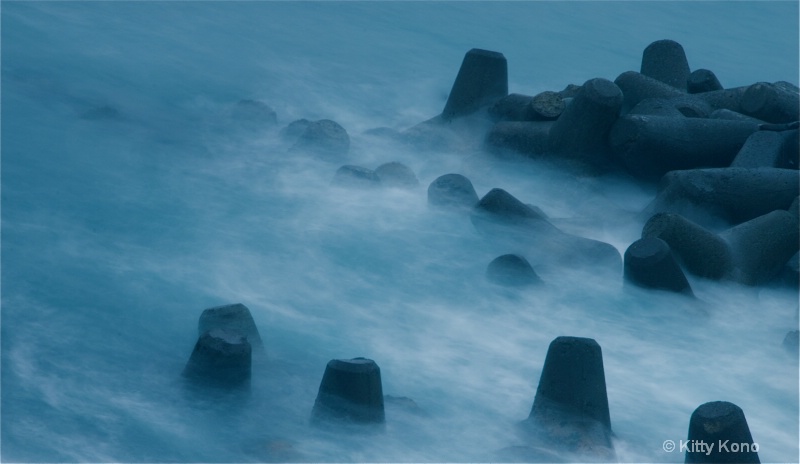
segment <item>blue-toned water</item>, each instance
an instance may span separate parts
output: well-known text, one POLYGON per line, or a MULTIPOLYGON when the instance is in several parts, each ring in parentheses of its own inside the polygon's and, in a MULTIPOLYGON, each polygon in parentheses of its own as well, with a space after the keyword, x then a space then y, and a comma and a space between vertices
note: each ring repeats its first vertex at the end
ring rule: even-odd
POLYGON ((664 37, 682 43, 691 67, 712 69, 726 88, 779 79, 798 84, 798 2, 383 2, 1 2, 2 11, 2 461, 12 462, 487 461, 498 449, 523 443, 513 426, 530 412, 548 343, 559 334, 592 337, 602 346, 617 458, 623 462, 682 462, 683 454, 662 450, 663 441, 686 439, 689 417, 697 405, 714 400, 732 401, 744 410, 763 463, 798 461, 798 365, 780 346, 785 333, 798 327, 798 293, 780 288, 753 288, 689 278, 706 315, 680 297, 623 291, 620 279, 581 275, 550 277, 545 288, 518 292, 501 289, 484 280, 485 265, 512 246, 480 235, 466 216, 428 210, 425 189, 437 176, 454 171, 469 176, 480 196, 497 186, 540 208, 568 231, 609 242, 621 252, 640 235, 642 223, 634 215, 650 201, 655 189, 618 180, 580 177, 545 166, 512 167, 477 153, 425 152, 378 141, 362 132, 380 126, 404 129, 440 113, 465 52, 472 48, 496 49, 508 58, 510 91, 529 95, 639 68, 643 48, 664 37), (249 306, 265 343, 265 355, 254 358, 251 395, 211 397, 188 392, 179 378, 197 337, 197 320, 202 309, 237 301, 249 306), (327 433, 309 427, 308 418, 328 359, 369 356, 381 366, 385 394, 412 397, 424 415, 387 403, 387 428, 380 434, 327 433), (335 164, 291 153, 277 130, 297 118, 337 120, 351 136, 350 157, 335 164), (418 189, 358 191, 328 185, 339 164, 373 167, 397 160, 412 168, 421 182, 418 189), (280 122, 275 130, 247 131, 230 121, 231 106, 240 99, 260 99, 276 110, 280 122))

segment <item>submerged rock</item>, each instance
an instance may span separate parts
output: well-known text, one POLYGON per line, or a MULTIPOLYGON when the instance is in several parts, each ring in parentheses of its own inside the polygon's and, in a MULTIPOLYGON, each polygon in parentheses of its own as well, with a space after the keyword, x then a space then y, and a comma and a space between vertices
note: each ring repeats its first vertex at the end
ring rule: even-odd
POLYGON ((504 190, 499 188, 494 188, 481 198, 475 208, 477 218, 489 217, 493 221, 509 225, 514 225, 537 224, 537 221, 544 221, 548 223, 543 215, 504 190))
POLYGON ((255 100, 245 99, 236 103, 231 110, 231 118, 235 121, 248 127, 254 129, 269 128, 277 125, 277 117, 276 113, 270 106, 263 102, 255 100))
POLYGON ((196 344, 182 375, 198 384, 225 388, 244 387, 250 387, 252 352, 252 348, 246 337, 241 332, 224 329, 213 329, 201 335, 196 344))
POLYGON ((381 184, 381 180, 373 170, 359 166, 349 165, 344 165, 337 170, 332 181, 333 185, 344 187, 376 187, 381 184))
POLYGON ((437 207, 456 209, 465 209, 472 208, 479 200, 478 196, 471 182, 464 175, 452 173, 443 175, 434 180, 428 187, 427 194, 428 204, 432 206, 437 207))
POLYGON ((509 238, 524 248, 525 255, 539 265, 555 270, 591 269, 596 272, 613 274, 618 276, 622 266, 622 259, 615 247, 606 243, 563 232, 547 220, 541 211, 523 203, 504 190, 496 188, 486 194, 473 209, 471 220, 476 229, 489 238, 509 238))
POLYGON ((392 128, 386 127, 376 127, 364 131, 363 134, 365 135, 395 142, 402 142, 402 134, 397 130, 392 128))
POLYGON ((417 151, 472 152, 482 146, 485 136, 492 127, 492 121, 485 107, 468 115, 449 120, 440 115, 436 116, 411 127, 401 132, 400 141, 417 151))
POLYGON ((375 173, 380 180, 382 185, 391 187, 408 188, 416 187, 420 183, 412 170, 404 164, 397 162, 390 162, 380 165, 375 171, 375 173))
POLYGON ((528 261, 522 256, 514 254, 507 254, 498 257, 491 261, 487 267, 486 274, 487 279, 495 284, 514 287, 534 285, 538 284, 542 282, 528 261))
POLYGON ((285 127, 281 130, 280 134, 284 139, 289 140, 296 141, 313 122, 306 119, 300 119, 292 122, 285 127))
POLYGON ((308 152, 326 158, 339 158, 344 157, 348 153, 350 145, 350 140, 346 130, 340 125, 334 121, 326 119, 310 122, 300 135, 297 141, 291 149, 292 152, 308 152))

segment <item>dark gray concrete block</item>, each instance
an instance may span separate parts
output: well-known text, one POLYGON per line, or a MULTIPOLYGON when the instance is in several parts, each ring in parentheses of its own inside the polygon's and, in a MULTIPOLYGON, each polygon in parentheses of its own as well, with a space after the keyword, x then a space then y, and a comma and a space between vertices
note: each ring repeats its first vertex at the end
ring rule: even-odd
POLYGON ((532 158, 539 158, 547 153, 549 146, 549 132, 553 125, 553 121, 537 121, 519 122, 506 121, 496 123, 492 128, 486 138, 486 147, 496 155, 502 157, 511 154, 517 154, 532 158))
POLYGON ((558 119, 567 107, 561 92, 545 91, 534 96, 530 103, 530 109, 533 115, 533 119, 545 121, 558 119))
POLYGON ((533 405, 529 417, 540 417, 545 418, 552 413, 563 413, 597 421, 610 431, 611 427, 601 347, 594 339, 578 337, 560 336, 553 340, 549 346, 533 405))
POLYGON ((475 209, 480 214, 491 217, 494 221, 496 221, 511 225, 526 224, 529 220, 540 221, 546 221, 546 218, 542 216, 535 210, 513 196, 503 189, 494 188, 483 197, 477 204, 475 209))
POLYGON ((238 332, 245 336, 250 344, 255 347, 263 347, 263 343, 252 315, 248 307, 240 303, 214 307, 206 309, 202 312, 198 322, 198 335, 200 336, 209 331, 215 329, 223 329, 238 332))
POLYGON ((319 389, 312 413, 312 422, 317 423, 333 420, 340 420, 362 424, 381 424, 385 422, 384 400, 380 368, 373 360, 364 358, 355 358, 351 359, 333 359, 327 365, 319 389))
POLYGON ((670 40, 658 40, 648 45, 643 53, 640 73, 665 83, 681 91, 686 91, 687 83, 690 74, 690 70, 686 56, 683 47, 677 42, 670 40))
POLYGON ((642 232, 642 238, 654 237, 660 239, 667 243, 675 255, 688 272, 701 277, 712 279, 721 279, 731 274, 733 263, 732 253, 727 242, 716 234, 693 222, 679 215, 670 213, 658 213, 650 218, 644 226, 642 232))
POLYGON ((682 118, 684 116, 675 105, 672 99, 654 98, 645 98, 638 103, 626 114, 631 115, 640 115, 659 116, 675 118, 682 118))
POLYGON ((615 79, 614 83, 619 87, 624 95, 624 99, 621 111, 624 114, 634 107, 641 101, 648 98, 668 99, 685 95, 686 93, 668 84, 656 79, 634 71, 628 71, 623 73, 615 79))
POLYGON ((488 114, 496 121, 530 121, 536 119, 531 106, 534 97, 513 93, 501 98, 493 105, 488 110, 488 114))
POLYGON ((632 115, 636 114, 682 118, 684 117, 693 118, 707 118, 712 112, 711 106, 699 99, 689 96, 681 96, 667 99, 655 98, 648 98, 641 101, 626 114, 632 115))
POLYGON ((778 131, 758 130, 750 135, 732 162, 730 167, 768 167, 790 169, 797 169, 798 164, 797 155, 797 131, 778 131))
POLYGON ((760 82, 750 86, 745 93, 741 101, 741 112, 746 114, 771 123, 788 123, 800 119, 800 94, 789 90, 784 86, 779 86, 764 82, 760 82))
POLYGON ((698 69, 691 73, 687 81, 687 91, 691 94, 695 94, 713 91, 722 90, 723 88, 716 76, 713 72, 707 69, 698 69))
POLYGON ((796 217, 800 216, 800 197, 796 197, 791 204, 787 210, 796 217))
POLYGON ((741 102, 749 86, 740 87, 710 91, 692 95, 693 97, 703 101, 709 105, 713 110, 722 109, 726 109, 737 112, 742 112, 741 107, 741 102))
POLYGON ((664 290, 694 296, 691 288, 683 272, 674 257, 668 244, 659 238, 647 237, 636 241, 628 247, 624 255, 624 273, 625 281, 642 288, 664 290))
POLYGON ((757 450, 753 449, 754 441, 742 409, 730 402, 716 401, 703 404, 694 411, 690 419, 687 442, 694 444, 714 445, 712 449, 698 445, 687 449, 685 455, 685 463, 760 463, 757 450), (732 444, 738 445, 732 450, 732 444))
POLYGON ((252 349, 247 339, 241 332, 224 329, 213 329, 201 335, 196 344, 182 375, 193 382, 200 385, 226 388, 249 387, 251 375, 252 349))
POLYGON ((800 169, 800 130, 796 129, 792 130, 782 132, 783 140, 783 150, 781 154, 781 163, 785 163, 786 166, 792 169, 800 169))
POLYGON ((684 95, 686 96, 674 97, 670 99, 675 108, 684 116, 688 118, 708 118, 714 110, 712 106, 702 99, 692 95, 684 95))
POLYGON ((608 164, 608 159, 604 156, 608 151, 608 134, 618 117, 623 101, 623 93, 617 85, 605 79, 592 79, 584 83, 580 91, 555 122, 549 132, 549 143, 550 151, 561 158, 568 158, 577 160, 591 166, 600 166, 608 164))
POLYGON ((758 126, 750 122, 713 119, 685 118, 639 115, 626 115, 617 120, 609 136, 609 142, 614 155, 626 168, 629 172, 641 179, 655 181, 669 171, 708 167, 725 167, 729 166, 750 135, 758 130, 758 126))
POLYGON ((770 168, 730 168, 700 169, 669 172, 662 178, 656 198, 645 208, 644 213, 648 218, 657 212, 666 212, 677 213, 700 225, 716 227, 721 223, 738 224, 763 215, 778 209, 787 209, 800 192, 800 176, 797 170, 770 168))
POLYGON ((612 434, 601 347, 594 339, 577 337, 560 336, 550 343, 531 411, 527 420, 523 422, 523 429, 528 432, 533 445, 578 455, 582 462, 598 459, 614 461, 614 450, 611 438, 612 434))
POLYGON ((525 255, 538 265, 543 265, 551 270, 560 268, 564 270, 590 269, 594 272, 618 275, 621 268, 622 260, 618 250, 610 244, 563 232, 551 223, 538 208, 533 208, 517 199, 503 189, 495 188, 486 194, 474 208, 470 218, 476 229, 488 238, 511 239, 524 249, 525 255))
POLYGON ((782 270, 789 259, 800 250, 800 225, 796 216, 785 210, 776 210, 762 216, 752 219, 722 233, 721 237, 729 243, 732 251, 734 267, 732 277, 736 281, 749 285, 758 285, 774 279, 782 270))
POLYGON ((723 108, 712 111, 708 118, 717 119, 733 120, 744 121, 748 121, 755 124, 763 124, 766 122, 729 109, 723 108))
POLYGON ((508 80, 506 59, 502 53, 479 49, 472 49, 466 53, 442 113, 443 120, 448 120, 470 114, 485 106, 490 105, 508 94, 508 80))
POLYGON ((564 89, 558 92, 562 99, 571 99, 575 97, 581 90, 582 86, 573 84, 568 84, 564 89))

